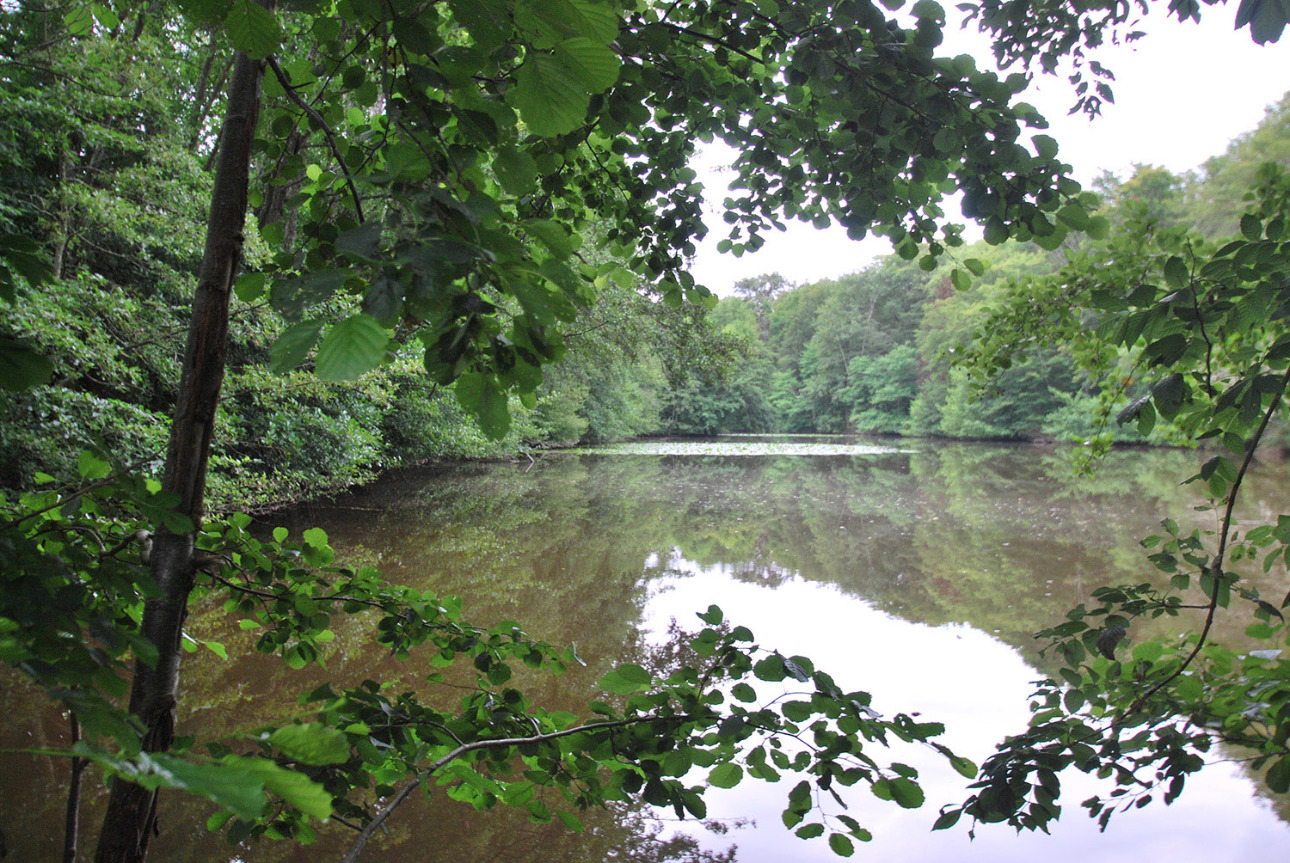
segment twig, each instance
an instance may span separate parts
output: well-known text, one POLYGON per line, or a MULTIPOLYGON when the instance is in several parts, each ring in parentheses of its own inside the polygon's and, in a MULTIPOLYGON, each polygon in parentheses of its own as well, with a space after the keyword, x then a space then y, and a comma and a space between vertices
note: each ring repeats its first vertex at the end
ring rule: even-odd
POLYGON ((1290 383, 1290 368, 1281 378, 1280 390, 1273 397, 1258 428, 1248 442, 1244 459, 1229 493, 1221 526, 1219 545, 1210 567, 1214 580, 1205 622, 1195 647, 1177 669, 1138 698, 1130 707, 1129 714, 1135 713, 1153 696, 1180 676, 1196 658, 1205 645, 1216 616, 1223 577, 1223 564, 1229 539, 1237 494, 1255 454, 1258 444, 1277 409, 1290 383))
POLYGON ((117 478, 113 476, 89 484, 81 488, 65 497, 60 497, 55 503, 0 524, 0 531, 4 531, 30 519, 66 505, 70 501, 98 488, 109 485, 117 478))
POLYGON ((290 80, 273 57, 269 57, 267 63, 283 87, 287 97, 311 118, 319 126, 340 169, 345 178, 346 184, 352 196, 359 224, 365 220, 360 196, 348 167, 341 153, 329 124, 317 110, 300 98, 290 80))
MULTIPOLYGON (((63 863, 76 863, 79 828, 79 813, 81 782, 84 771, 88 765, 88 759, 73 755, 71 762, 71 772, 68 784, 68 791, 65 820, 63 863)), ((73 711, 70 716, 71 740, 74 745, 82 739, 81 730, 78 719, 73 711)))
POLYGON ((561 731, 518 738, 502 738, 472 741, 457 747, 435 761, 428 767, 412 778, 381 810, 364 828, 342 860, 342 863, 354 863, 373 834, 424 780, 459 757, 472 751, 543 743, 580 733, 614 729, 657 720, 661 718, 674 721, 687 721, 693 717, 684 714, 670 717, 660 717, 652 716, 583 725, 561 731))

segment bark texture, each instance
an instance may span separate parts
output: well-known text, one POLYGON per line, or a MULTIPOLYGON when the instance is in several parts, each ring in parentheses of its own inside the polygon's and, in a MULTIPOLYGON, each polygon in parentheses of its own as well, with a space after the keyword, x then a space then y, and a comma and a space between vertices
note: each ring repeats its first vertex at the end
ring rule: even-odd
MULTIPOLYGON (((206 237, 162 487, 180 496, 179 510, 200 526, 213 425, 225 370, 230 297, 241 259, 248 194, 252 145, 259 114, 264 63, 237 54, 223 124, 206 237)), ((137 662, 132 683, 129 709, 146 727, 142 748, 149 752, 165 752, 173 742, 180 667, 182 630, 193 581, 194 534, 176 534, 158 528, 154 541, 150 568, 161 594, 147 601, 141 633, 158 648, 159 658, 154 668, 137 662)), ((140 863, 156 830, 156 793, 124 781, 114 781, 96 852, 95 863, 140 863)))

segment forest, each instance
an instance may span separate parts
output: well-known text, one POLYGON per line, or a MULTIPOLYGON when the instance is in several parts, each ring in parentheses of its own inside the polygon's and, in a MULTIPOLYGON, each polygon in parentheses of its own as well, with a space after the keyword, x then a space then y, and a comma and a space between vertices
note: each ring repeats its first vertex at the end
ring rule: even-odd
MULTIPOLYGON (((948 17, 935 1, 747 0, 661 4, 620 0, 469 0, 400 4, 368 0, 182 0, 141 3, 0 3, 0 490, 0 659, 67 714, 67 744, 27 755, 62 759, 69 768, 66 860, 95 843, 95 861, 142 861, 155 830, 158 794, 191 792, 216 806, 209 825, 234 841, 311 840, 324 820, 353 827, 352 861, 414 790, 435 780, 480 811, 507 804, 579 830, 578 812, 632 799, 702 819, 705 789, 801 774, 785 798, 784 825, 846 857, 869 835, 832 789, 861 784, 900 808, 924 803, 914 769, 881 759, 873 743, 919 742, 976 783, 970 800, 942 809, 938 830, 967 819, 1040 830, 1059 815, 1057 770, 1069 766, 1129 786, 1144 783, 1175 799, 1214 737, 1252 749, 1273 791, 1290 790, 1290 662, 1273 653, 1238 657, 1208 640, 1215 617, 1239 604, 1257 638, 1285 644, 1281 597, 1260 597, 1235 566, 1290 561, 1290 522, 1241 526, 1235 504, 1258 448, 1282 435, 1290 351, 1290 97, 1198 171, 1180 176, 1147 164, 1081 188, 1038 112, 1020 99, 1032 75, 1064 69, 1076 109, 1095 115, 1111 99, 1113 74, 1093 58, 1103 39, 1150 38, 1135 29, 1147 3, 967 3, 970 20, 992 39, 1001 74, 969 55, 937 56, 948 17), (763 431, 1069 441, 1204 444, 1215 450, 1197 476, 1220 523, 1212 536, 1166 524, 1149 560, 1173 585, 1107 587, 1039 639, 1068 665, 1037 692, 1033 725, 979 767, 937 740, 944 727, 904 713, 881 716, 823 669, 833 657, 784 656, 711 606, 675 669, 620 665, 581 716, 533 704, 511 676, 582 665, 575 648, 536 640, 518 623, 471 624, 458 598, 384 581, 378 569, 336 560, 324 532, 263 528, 245 514, 361 485, 388 469, 439 459, 509 457, 547 447, 654 435, 763 431), (175 727, 188 611, 200 604, 262 631, 255 648, 297 669, 320 662, 340 620, 359 618, 394 657, 466 669, 468 692, 453 704, 365 684, 302 693, 308 711, 232 739, 192 740, 175 727), (793 286, 775 273, 727 286, 696 284, 686 265, 705 234, 703 186, 688 160, 713 139, 737 151, 722 248, 751 253, 785 220, 843 225, 851 237, 886 236, 894 254, 833 281, 793 286), (1204 628, 1179 644, 1145 641, 1117 655, 1135 620, 1174 616, 1185 606, 1204 611, 1204 628), (105 780, 110 795, 98 830, 78 826, 81 784, 105 780), (754 681, 809 686, 806 701, 759 703, 754 681), (952 197, 984 238, 968 244, 952 197)), ((1278 40, 1288 15, 1274 0, 1243 0, 1230 12, 1256 43, 1278 40)), ((1171 2, 1171 16, 1199 21, 1199 3, 1171 2)))
MULTIPOLYGON (((1122 442, 1143 440, 1132 427, 1119 427, 1100 412, 1102 379, 1059 344, 981 386, 953 354, 969 347, 981 322, 1011 284, 1054 273, 1088 235, 1074 234, 1054 251, 1018 242, 994 247, 983 241, 957 248, 954 255, 980 271, 971 290, 958 291, 946 272, 894 254, 836 280, 793 286, 775 273, 716 288, 727 294, 712 307, 653 302, 623 268, 601 285, 595 301, 561 332, 568 351, 545 369, 532 406, 511 397, 512 425, 500 439, 490 439, 453 394, 453 388, 429 378, 408 345, 392 350, 391 359, 352 383, 320 379, 310 367, 276 370, 270 351, 285 325, 262 300, 239 307, 229 326, 235 356, 220 405, 210 491, 215 507, 226 509, 266 507, 346 488, 394 467, 445 458, 505 457, 541 448, 659 434, 703 435, 753 432, 838 433, 1082 442, 1107 434, 1122 442)), ((12 226, 46 223, 50 208, 66 207, 54 263, 58 291, 35 292, 8 317, 12 334, 38 346, 51 367, 49 386, 0 394, 0 475, 7 490, 30 490, 38 473, 68 482, 77 476, 77 453, 97 446, 141 468, 159 465, 183 336, 183 272, 170 270, 158 248, 198 234, 199 203, 172 197, 166 212, 144 213, 140 204, 162 189, 119 188, 116 183, 143 183, 144 167, 135 164, 119 179, 109 161, 89 179, 72 175, 33 200, 42 164, 28 151, 24 184, 5 187, 12 226), (132 238, 115 233, 130 225, 132 238)), ((1270 108, 1262 124, 1185 176, 1143 164, 1128 178, 1103 175, 1094 186, 1103 203, 1097 215, 1120 227, 1135 218, 1161 228, 1193 229, 1212 242, 1238 231, 1244 195, 1261 163, 1290 164, 1289 98, 1270 108)), ((53 132, 36 123, 31 104, 13 105, 8 124, 30 149, 53 132)), ((189 157, 186 176, 202 177, 196 143, 165 158, 189 157)), ((174 145, 151 139, 127 158, 161 159, 147 150, 174 145)), ((1158 444, 1184 441, 1161 426, 1147 439, 1158 444)))
MULTIPOLYGON (((776 274, 739 281, 708 318, 712 327, 738 344, 742 352, 731 373, 714 382, 697 376, 670 391, 661 413, 660 431, 708 435, 716 432, 859 433, 974 439, 1048 440, 1081 443, 1107 433, 1120 442, 1182 443, 1187 439, 1158 428, 1145 438, 1132 427, 1117 428, 1101 408, 1105 369, 1084 368, 1066 345, 1055 344, 983 382, 954 356, 969 353, 980 327, 1013 285, 1055 273, 1082 244, 1097 243, 1085 235, 1074 235, 1053 251, 1032 244, 991 245, 983 241, 956 249, 955 256, 979 275, 969 290, 959 290, 943 270, 929 270, 913 257, 890 256, 837 280, 792 286, 776 274)), ((1103 202, 1098 214, 1117 230, 1128 224, 1193 231, 1212 243, 1238 233, 1245 195, 1260 164, 1290 165, 1290 97, 1269 108, 1263 122, 1195 170, 1179 176, 1157 166, 1140 165, 1125 179, 1104 173, 1093 186, 1103 202)))

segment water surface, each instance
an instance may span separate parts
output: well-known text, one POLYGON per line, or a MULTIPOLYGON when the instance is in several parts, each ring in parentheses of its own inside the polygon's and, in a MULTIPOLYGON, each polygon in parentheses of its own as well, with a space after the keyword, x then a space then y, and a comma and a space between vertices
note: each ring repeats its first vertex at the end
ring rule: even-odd
MULTIPOLYGON (((317 524, 328 531, 341 559, 380 565, 392 580, 467 597, 467 615, 481 623, 518 618, 535 637, 575 645, 589 666, 561 678, 525 681, 539 700, 574 711, 597 697, 595 682, 619 661, 640 661, 684 628, 701 627, 693 613, 718 603, 731 621, 751 627, 762 645, 811 657, 847 688, 870 690, 879 712, 914 711, 948 726, 945 742, 979 762, 1005 734, 1024 728, 1031 681, 1049 672, 1030 637, 1104 583, 1152 579, 1138 542, 1164 515, 1213 526, 1181 480, 1195 470, 1195 454, 1141 450, 1114 453, 1093 479, 1075 479, 1066 454, 1046 448, 926 444, 887 446, 847 439, 739 439, 697 444, 650 444, 553 454, 531 461, 417 470, 390 477, 365 491, 275 517, 296 532, 317 524)), ((1091 786, 1069 777, 1064 817, 1051 837, 983 826, 972 843, 963 828, 930 834, 938 805, 962 799, 964 780, 918 751, 897 756, 923 770, 929 805, 906 812, 852 788, 849 811, 876 835, 857 855, 899 861, 1173 861, 1235 862, 1290 846, 1290 829, 1277 813, 1290 812, 1235 763, 1218 763, 1194 781, 1179 802, 1117 817, 1103 835, 1078 807, 1091 786)), ((711 827, 659 820, 639 808, 589 815, 581 836, 504 811, 474 813, 439 797, 395 817, 390 835, 369 850, 371 860, 716 860, 836 860, 823 843, 798 841, 779 824, 784 795, 795 780, 776 786, 750 781, 729 792, 708 794, 711 827)), ((224 734, 293 714, 292 695, 315 686, 323 671, 293 672, 254 654, 233 664, 199 652, 185 668, 183 733, 224 734)), ((206 817, 199 805, 170 796, 156 859, 187 861, 333 860, 345 836, 328 834, 310 850, 272 842, 253 849, 231 849, 198 826, 206 817)), ((58 798, 47 793, 66 765, 40 762, 37 770, 8 770, 0 780, 0 819, 10 845, 52 860, 57 848, 41 835, 58 821, 58 798)), ((357 622, 340 628, 325 674, 349 683, 377 676, 419 687, 428 667, 390 661, 357 622)), ((58 739, 57 718, 31 709, 15 687, 0 696, 6 740, 58 739)), ((1269 470, 1252 483, 1247 520, 1290 509, 1283 472, 1269 470)), ((249 651, 251 638, 212 613, 194 619, 194 632, 249 651)), ((1219 637, 1237 640, 1248 621, 1223 619, 1219 637)))

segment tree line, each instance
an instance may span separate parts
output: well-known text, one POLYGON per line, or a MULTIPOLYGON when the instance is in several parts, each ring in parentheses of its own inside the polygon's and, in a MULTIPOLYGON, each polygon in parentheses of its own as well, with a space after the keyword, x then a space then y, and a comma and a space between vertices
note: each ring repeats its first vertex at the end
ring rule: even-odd
MULTIPOLYGON (((954 251, 967 268, 981 271, 970 290, 958 290, 943 270, 926 271, 917 261, 890 255, 861 270, 830 280, 794 286, 777 274, 741 280, 710 314, 713 328, 736 341, 742 354, 725 377, 705 380, 695 376, 669 394, 660 430, 691 434, 735 432, 837 433, 846 432, 973 439, 1041 439, 1080 443, 1107 433, 1122 442, 1183 442, 1163 425, 1144 437, 1133 427, 1119 428, 1102 409, 1105 370, 1086 370, 1065 343, 1030 352, 1026 359, 983 381, 957 360, 970 351, 983 323, 1014 285, 1058 271, 1073 251, 1098 242, 1082 234, 1052 252, 1032 245, 975 243, 954 251)), ((1179 175, 1154 165, 1139 165, 1124 179, 1105 172, 1093 185, 1104 202, 1099 214, 1114 232, 1133 222, 1153 231, 1188 228, 1213 241, 1239 233, 1239 218, 1259 166, 1270 162, 1290 167, 1290 97, 1270 106, 1259 127, 1234 139, 1225 152, 1206 161, 1198 170, 1179 175)))

